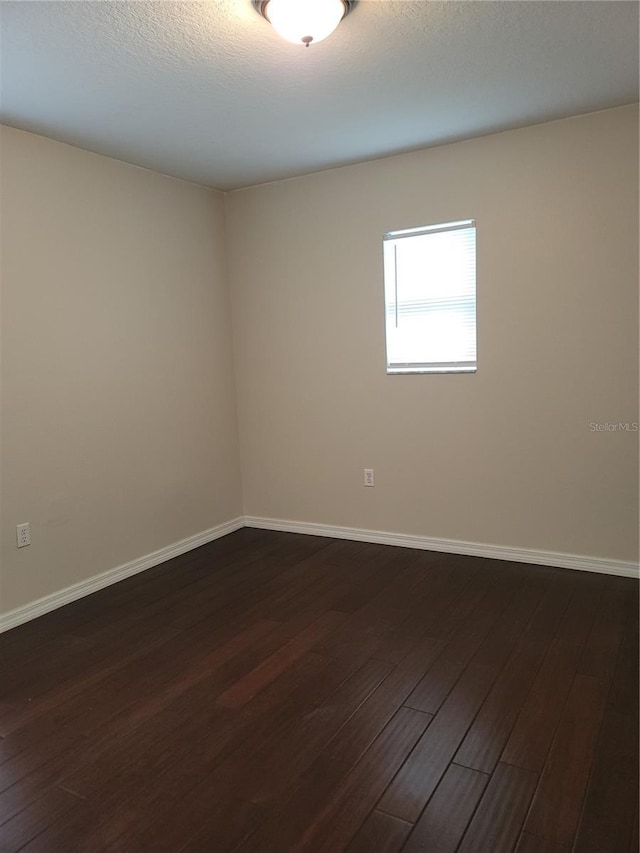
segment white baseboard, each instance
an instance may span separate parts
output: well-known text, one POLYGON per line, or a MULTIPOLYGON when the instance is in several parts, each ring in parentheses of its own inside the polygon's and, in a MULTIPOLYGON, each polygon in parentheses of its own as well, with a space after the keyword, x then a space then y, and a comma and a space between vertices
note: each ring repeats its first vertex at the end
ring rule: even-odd
POLYGON ((343 539, 464 555, 565 568, 634 578, 638 578, 638 564, 630 561, 623 561, 563 553, 559 553, 428 537, 311 523, 246 516, 243 522, 249 527, 343 539))
POLYGON ((48 612, 157 565, 244 527, 243 517, 239 517, 184 539, 144 556, 36 600, 26 605, 0 615, 0 633, 36 618, 48 612))
POLYGON ((69 603, 235 531, 245 526, 249 527, 404 547, 542 565, 608 574, 634 578, 638 578, 638 564, 630 562, 576 555, 419 536, 295 521, 247 516, 237 518, 204 531, 81 582, 0 615, 0 633, 10 629, 69 603))

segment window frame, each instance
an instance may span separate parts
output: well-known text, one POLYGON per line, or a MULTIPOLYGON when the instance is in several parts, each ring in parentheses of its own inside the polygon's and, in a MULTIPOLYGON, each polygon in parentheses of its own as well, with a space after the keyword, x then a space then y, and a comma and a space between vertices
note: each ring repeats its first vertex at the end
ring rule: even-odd
MULTIPOLYGON (((473 374, 477 372, 477 336, 474 361, 404 362, 390 363, 388 349, 389 339, 387 325, 389 317, 388 310, 385 247, 386 242, 432 234, 472 229, 474 234, 474 290, 474 308, 473 319, 477 334, 477 222, 475 218, 460 220, 388 231, 383 236, 383 283, 385 360, 387 375, 440 374, 473 374)), ((394 284, 397 294, 397 276, 394 284)))

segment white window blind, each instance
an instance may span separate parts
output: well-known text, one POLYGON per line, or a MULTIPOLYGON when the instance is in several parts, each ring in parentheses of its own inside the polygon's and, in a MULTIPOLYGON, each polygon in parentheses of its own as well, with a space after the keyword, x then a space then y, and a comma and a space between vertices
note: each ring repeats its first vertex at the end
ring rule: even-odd
POLYGON ((383 236, 387 373, 421 372, 472 372, 476 370, 476 232, 474 219, 390 232, 383 236))

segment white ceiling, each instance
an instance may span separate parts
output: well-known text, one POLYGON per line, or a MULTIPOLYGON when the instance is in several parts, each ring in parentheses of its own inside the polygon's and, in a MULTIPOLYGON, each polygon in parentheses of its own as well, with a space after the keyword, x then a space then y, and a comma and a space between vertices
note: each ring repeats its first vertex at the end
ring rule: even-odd
POLYGON ((603 0, 432 2, 425 0, 362 0, 329 39, 307 49, 283 42, 247 0, 215 0, 211 2, 56 2, 18 2, 0 3, 1 121, 161 172, 226 190, 514 127, 630 103, 638 99, 638 2, 603 0))

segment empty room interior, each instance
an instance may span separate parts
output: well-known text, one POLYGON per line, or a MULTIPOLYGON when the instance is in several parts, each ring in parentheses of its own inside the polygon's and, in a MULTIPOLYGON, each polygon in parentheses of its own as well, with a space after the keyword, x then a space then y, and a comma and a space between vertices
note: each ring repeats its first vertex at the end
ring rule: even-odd
POLYGON ((0 853, 638 853, 639 245, 638 2, 611 0, 472 2, 416 0, 268 0, 57 2, 0 0, 1 543, 0 586, 0 853))

